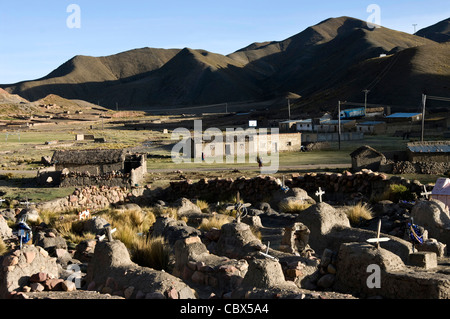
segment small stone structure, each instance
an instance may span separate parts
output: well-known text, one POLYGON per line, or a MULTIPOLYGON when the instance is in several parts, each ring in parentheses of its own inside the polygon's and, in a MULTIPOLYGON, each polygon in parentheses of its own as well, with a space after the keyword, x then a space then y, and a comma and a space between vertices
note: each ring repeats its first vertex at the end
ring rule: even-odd
POLYGON ((369 169, 375 171, 379 171, 380 167, 386 163, 386 159, 384 155, 376 150, 369 146, 362 146, 350 154, 352 161, 352 170, 356 172, 362 169, 369 169))
POLYGON ((100 186, 114 186, 131 187, 139 184, 147 172, 146 157, 145 155, 127 153, 125 150, 94 149, 92 150, 59 150, 55 152, 52 158, 53 167, 38 171, 37 179, 39 183, 44 184, 49 182, 63 187, 76 186, 89 186, 93 185, 100 186))

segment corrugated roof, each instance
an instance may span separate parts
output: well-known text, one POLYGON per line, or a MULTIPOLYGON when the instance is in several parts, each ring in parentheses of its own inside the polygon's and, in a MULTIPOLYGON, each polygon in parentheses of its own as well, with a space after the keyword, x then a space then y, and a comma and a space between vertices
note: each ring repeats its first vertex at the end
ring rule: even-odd
POLYGON ((385 117, 388 118, 408 118, 416 116, 420 116, 422 114, 420 113, 395 113, 385 117))
POLYGON ((367 121, 365 122, 359 123, 356 125, 374 125, 383 124, 386 122, 380 121, 367 121))
POLYGON ((440 144, 436 144, 438 145, 408 145, 408 149, 412 152, 419 153, 449 153, 450 151, 450 145, 440 144))

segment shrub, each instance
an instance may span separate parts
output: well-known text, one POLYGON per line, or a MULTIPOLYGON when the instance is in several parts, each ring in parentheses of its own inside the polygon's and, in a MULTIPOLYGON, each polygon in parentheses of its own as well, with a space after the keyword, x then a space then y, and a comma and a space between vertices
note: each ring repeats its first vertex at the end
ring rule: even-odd
POLYGON ((406 186, 397 184, 391 184, 388 189, 383 196, 386 199, 390 200, 394 202, 397 202, 401 200, 411 201, 416 199, 414 195, 406 186))
POLYGON ((366 203, 362 204, 361 202, 356 205, 347 207, 345 209, 346 215, 348 216, 349 220, 352 225, 359 225, 362 221, 369 220, 373 218, 371 209, 368 207, 366 203))

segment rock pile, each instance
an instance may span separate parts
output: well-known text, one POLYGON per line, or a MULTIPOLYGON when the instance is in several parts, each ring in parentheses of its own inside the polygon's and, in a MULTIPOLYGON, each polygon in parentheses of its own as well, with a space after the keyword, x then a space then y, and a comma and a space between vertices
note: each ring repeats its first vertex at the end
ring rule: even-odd
POLYGON ((75 209, 84 209, 99 210, 110 207, 112 205, 128 202, 134 202, 139 201, 140 198, 145 197, 145 193, 149 189, 145 187, 139 187, 131 189, 131 190, 125 187, 89 186, 91 187, 77 188, 72 194, 65 197, 42 203, 36 206, 39 211, 55 211, 62 212, 75 209))

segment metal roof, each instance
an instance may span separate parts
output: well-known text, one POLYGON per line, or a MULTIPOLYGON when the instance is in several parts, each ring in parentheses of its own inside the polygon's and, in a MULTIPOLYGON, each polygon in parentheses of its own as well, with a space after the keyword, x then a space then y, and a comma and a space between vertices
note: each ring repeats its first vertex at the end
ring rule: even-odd
POLYGON ((372 125, 383 124, 386 122, 380 121, 367 121, 365 122, 359 123, 356 125, 372 125))
POLYGON ((435 145, 408 145, 408 149, 412 152, 419 153, 450 153, 450 144, 437 144, 435 145))
POLYGON ((395 113, 385 117, 388 118, 408 118, 416 116, 420 116, 422 114, 420 113, 395 113))

